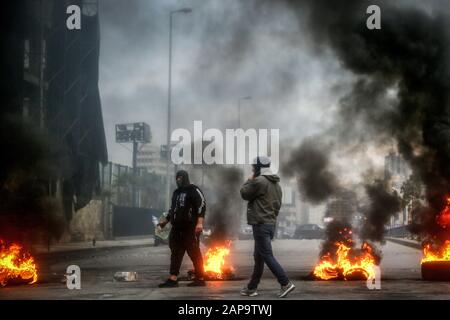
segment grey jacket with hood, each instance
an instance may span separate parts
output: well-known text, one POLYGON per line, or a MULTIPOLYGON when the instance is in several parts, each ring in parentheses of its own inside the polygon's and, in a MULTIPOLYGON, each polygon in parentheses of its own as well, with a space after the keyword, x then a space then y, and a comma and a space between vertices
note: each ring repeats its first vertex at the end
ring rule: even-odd
POLYGON ((247 221, 249 225, 262 224, 276 224, 276 220, 282 203, 282 191, 279 184, 280 178, 271 172, 269 168, 262 168, 260 175, 252 180, 247 180, 242 187, 240 191, 242 198, 248 201, 247 214, 247 221))

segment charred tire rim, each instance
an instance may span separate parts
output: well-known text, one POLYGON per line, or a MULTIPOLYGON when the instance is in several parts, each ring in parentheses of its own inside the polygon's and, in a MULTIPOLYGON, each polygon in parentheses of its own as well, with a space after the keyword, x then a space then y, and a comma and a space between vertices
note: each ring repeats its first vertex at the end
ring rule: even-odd
POLYGON ((430 261, 422 263, 421 267, 422 277, 423 280, 436 281, 450 281, 450 261, 430 261))

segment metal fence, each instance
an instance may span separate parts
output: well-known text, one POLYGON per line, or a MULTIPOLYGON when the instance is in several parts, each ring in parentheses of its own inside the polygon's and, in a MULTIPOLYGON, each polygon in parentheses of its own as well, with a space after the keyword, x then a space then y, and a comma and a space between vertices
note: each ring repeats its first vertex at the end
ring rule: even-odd
POLYGON ((414 238, 413 234, 408 230, 408 226, 406 225, 404 226, 402 226, 390 228, 387 230, 386 235, 387 237, 400 238, 407 238, 411 239, 414 238))
MULTIPOLYGON (((113 218, 114 206, 125 206, 130 204, 123 202, 123 198, 120 197, 121 190, 118 181, 119 177, 124 174, 129 174, 133 173, 133 168, 128 166, 121 165, 116 163, 108 162, 106 165, 100 164, 99 171, 100 169, 100 185, 101 193, 104 204, 104 236, 109 239, 113 238, 113 218)), ((136 175, 143 175, 146 170, 142 168, 137 168, 136 175)))

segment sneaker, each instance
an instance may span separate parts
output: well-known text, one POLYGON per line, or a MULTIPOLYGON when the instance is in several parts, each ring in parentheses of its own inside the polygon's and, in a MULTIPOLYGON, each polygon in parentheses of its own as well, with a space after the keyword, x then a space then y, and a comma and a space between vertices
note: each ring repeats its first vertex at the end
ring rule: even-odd
POLYGON ((295 289, 295 285, 292 283, 290 282, 286 285, 281 287, 280 293, 278 295, 279 298, 283 298, 287 296, 291 291, 295 289))
POLYGON ((243 288, 240 292, 242 296, 247 296, 251 297, 258 296, 258 293, 256 289, 248 289, 247 285, 246 287, 243 288))
POLYGON ((158 285, 159 288, 167 288, 178 287, 178 281, 169 279, 166 280, 166 281, 158 285))
POLYGON ((206 281, 203 279, 193 279, 195 280, 190 283, 186 285, 189 287, 197 287, 206 286, 206 281))

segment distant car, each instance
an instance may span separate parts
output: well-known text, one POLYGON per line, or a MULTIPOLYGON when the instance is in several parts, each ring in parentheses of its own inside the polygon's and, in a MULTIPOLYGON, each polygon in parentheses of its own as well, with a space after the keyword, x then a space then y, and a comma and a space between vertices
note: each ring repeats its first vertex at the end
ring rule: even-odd
POLYGON ((319 226, 315 224, 305 224, 297 227, 294 236, 295 239, 324 239, 325 235, 325 233, 324 229, 319 226))
POLYGON ((248 240, 253 238, 253 231, 251 226, 249 225, 244 225, 246 226, 241 226, 240 231, 238 236, 239 240, 248 240))
POLYGON ((294 225, 292 225, 288 227, 278 227, 277 230, 277 238, 280 239, 293 239, 295 234, 296 229, 294 225))

